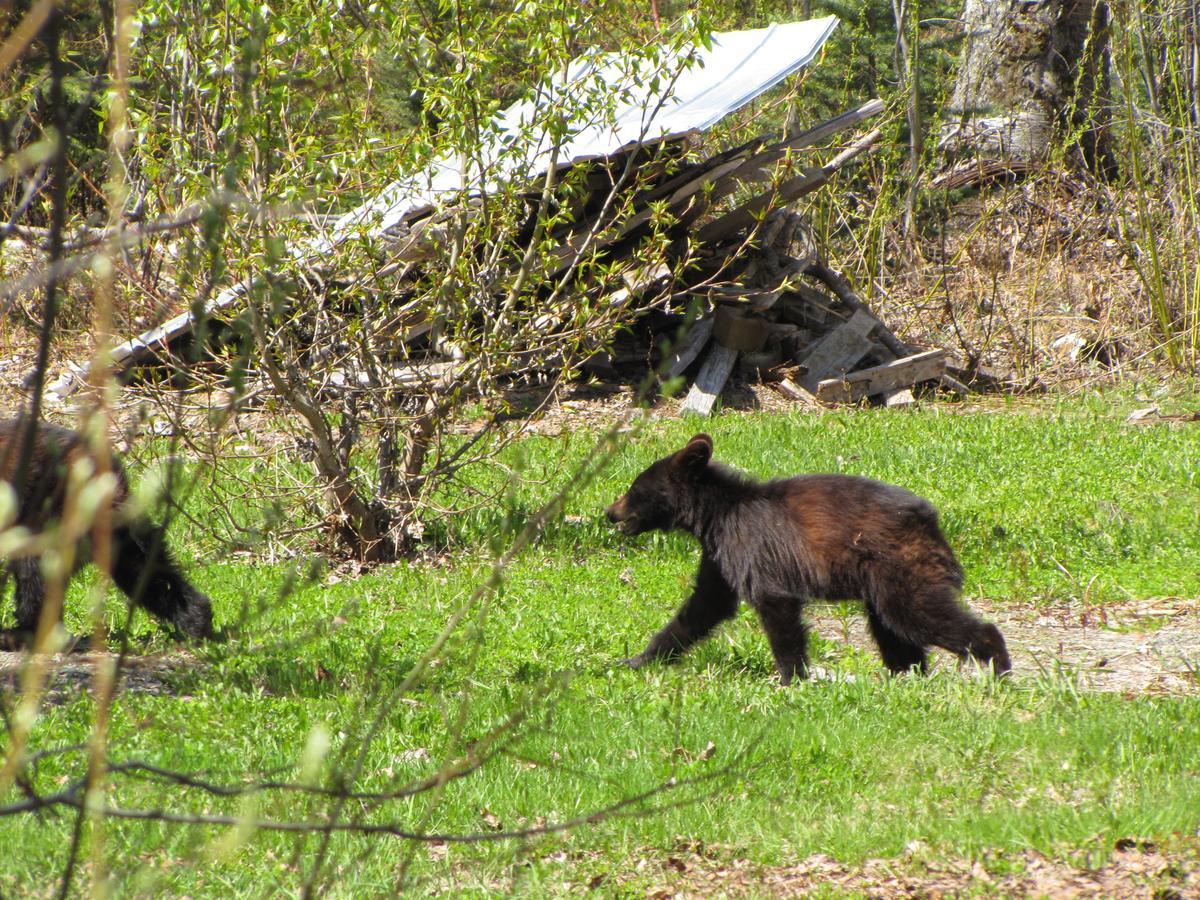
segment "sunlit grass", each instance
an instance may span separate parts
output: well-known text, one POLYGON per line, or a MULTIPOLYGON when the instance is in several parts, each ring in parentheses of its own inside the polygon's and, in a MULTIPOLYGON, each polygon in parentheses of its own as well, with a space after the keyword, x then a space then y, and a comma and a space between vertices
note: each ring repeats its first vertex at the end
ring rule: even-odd
MULTIPOLYGON (((661 858, 686 842, 702 842, 716 856, 774 863, 822 852, 847 861, 899 855, 915 840, 945 855, 1036 848, 1050 854, 1111 845, 1116 836, 1188 833, 1200 825, 1200 785, 1192 760, 1200 739, 1200 705, 1192 698, 1089 694, 1058 677, 1031 675, 1000 686, 943 666, 929 678, 886 678, 877 659, 826 635, 814 639, 814 661, 836 677, 781 690, 755 617, 745 613, 677 664, 630 671, 615 666, 666 620, 689 588, 697 550, 683 535, 622 539, 602 522, 601 510, 647 462, 677 447, 700 426, 714 434, 718 457, 762 476, 808 471, 853 471, 904 484, 934 501, 967 570, 967 594, 1003 601, 1200 594, 1200 488, 1195 477, 1200 431, 1190 426, 1126 427, 1122 407, 1091 401, 1023 411, 860 413, 796 416, 733 413, 705 423, 653 422, 521 557, 416 689, 389 696, 487 571, 487 545, 502 518, 519 523, 591 446, 591 434, 528 439, 509 461, 525 476, 508 509, 459 517, 447 531, 449 563, 381 567, 360 578, 290 582, 287 568, 207 555, 207 537, 180 526, 173 535, 224 624, 236 623, 245 603, 253 612, 226 643, 196 649, 197 664, 171 674, 168 693, 124 692, 112 722, 113 759, 136 759, 226 782, 296 775, 303 747, 316 727, 331 737, 327 777, 359 749, 373 717, 383 712, 357 788, 376 789, 428 773, 552 684, 508 752, 443 792, 353 813, 439 832, 485 832, 570 819, 656 785, 732 767, 726 778, 661 795, 660 804, 690 797, 686 805, 529 842, 416 849, 409 875, 457 892, 557 892, 602 874, 635 891, 653 885, 661 858)), ((261 833, 241 847, 222 830, 108 822, 104 846, 120 890, 211 896, 297 890, 317 842, 261 833)), ((17 893, 46 881, 65 859, 69 817, 0 819, 0 891, 17 893)), ((335 897, 392 891, 408 846, 394 838, 334 837, 326 873, 335 897)), ((244 813, 243 801, 119 778, 111 800, 131 809, 169 805, 198 812, 244 813)), ((86 740, 94 704, 81 688, 45 708, 33 736, 39 749, 86 740)), ((261 818, 297 820, 321 816, 325 802, 271 795, 253 805, 261 818)), ((38 776, 44 788, 83 771, 82 753, 43 761, 38 776)), ((169 650, 169 641, 140 614, 132 635, 138 650, 169 650)), ((188 503, 198 520, 205 512, 202 489, 188 503)))

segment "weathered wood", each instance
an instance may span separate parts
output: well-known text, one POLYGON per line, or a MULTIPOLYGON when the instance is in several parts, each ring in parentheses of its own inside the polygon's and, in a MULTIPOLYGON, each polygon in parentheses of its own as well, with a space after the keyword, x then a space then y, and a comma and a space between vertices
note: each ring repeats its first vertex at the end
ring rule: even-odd
MULTIPOLYGON (((901 408, 916 404, 916 399, 910 386, 883 390, 878 396, 882 401, 884 406, 890 408, 901 408)), ((897 359, 896 355, 886 347, 881 346, 874 349, 874 354, 881 365, 893 362, 897 359)))
POLYGON ((763 346, 769 333, 766 321, 758 315, 745 315, 741 309, 726 304, 717 307, 714 318, 713 336, 715 341, 734 350, 741 351, 760 350, 763 346))
MULTIPOLYGON (((821 187, 848 161, 872 148, 883 134, 877 129, 856 141, 821 168, 805 169, 799 175, 758 195, 742 205, 701 228, 695 237, 699 243, 713 243, 736 233, 744 232, 756 226, 771 209, 784 206, 821 187)), ((745 178, 742 180, 763 180, 755 178, 745 178)))
POLYGON ((898 389, 910 387, 919 382, 940 378, 945 370, 945 352, 939 348, 848 374, 839 378, 824 379, 819 382, 815 394, 820 401, 828 403, 854 403, 866 397, 898 389))
POLYGON ((809 351, 800 361, 808 369, 800 382, 801 386, 815 394, 821 381, 848 371, 871 350, 872 343, 868 336, 879 323, 868 311, 860 309, 847 321, 828 332, 825 336, 810 346, 809 351))
MULTIPOLYGON (((842 275, 823 261, 818 261, 810 267, 809 272, 829 287, 840 300, 853 310, 865 310, 870 312, 869 306, 854 292, 849 283, 842 275)), ((880 341, 899 358, 911 355, 916 349, 897 338, 890 330, 885 327, 880 329, 880 341)))
MULTIPOLYGON (((748 158, 741 157, 725 160, 715 167, 702 169, 667 196, 654 192, 642 198, 642 202, 666 199, 668 211, 684 225, 692 223, 713 205, 731 194, 743 183, 763 180, 764 167, 775 164, 791 151, 805 147, 882 111, 882 101, 873 100, 816 128, 758 151, 748 158)), ((655 209, 646 206, 603 238, 598 237, 598 216, 584 223, 580 230, 554 252, 560 263, 550 276, 557 277, 567 270, 590 243, 600 250, 619 242, 649 222, 655 214, 655 209)), ((798 191, 792 199, 818 188, 846 161, 869 148, 879 136, 879 131, 861 139, 821 169, 815 169, 786 183, 789 192, 798 191)), ((767 192, 776 195, 784 189, 782 185, 777 191, 767 192)), ((779 199, 778 206, 789 201, 779 199)))
POLYGON ((662 199, 674 193, 679 187, 695 180, 707 170, 714 170, 736 160, 740 165, 748 159, 753 160, 748 169, 760 168, 767 162, 780 158, 789 151, 801 149, 815 145, 882 112, 886 107, 880 99, 873 99, 856 108, 845 112, 812 128, 791 137, 781 138, 771 143, 768 138, 761 136, 739 146, 719 153, 682 171, 672 179, 646 191, 635 198, 635 204, 640 205, 662 199))
POLYGON ((780 394, 789 399, 795 401, 808 408, 815 409, 820 408, 820 404, 813 394, 790 378, 785 378, 771 385, 780 394))
POLYGON ((714 405, 734 366, 738 353, 713 341, 707 356, 688 394, 679 409, 680 415, 689 412, 704 416, 710 415, 714 405))
POLYGON ((1001 370, 979 364, 970 365, 960 357, 953 354, 948 354, 946 360, 947 373, 962 383, 970 385, 973 389, 992 390, 1001 390, 1016 385, 1018 380, 1014 372, 1001 370))
POLYGON ((939 379, 940 384, 942 388, 961 397, 968 396, 971 392, 970 388, 947 373, 943 373, 939 379))
POLYGON ((696 234, 697 242, 704 244, 715 243, 732 235, 747 231, 761 220, 765 212, 774 207, 786 205, 804 195, 820 188, 827 182, 831 173, 822 168, 808 168, 797 176, 776 187, 761 193, 745 203, 702 227, 696 234))
POLYGON ((663 360, 660 370, 665 378, 672 378, 681 375, 696 358, 709 341, 713 330, 714 320, 712 316, 707 316, 692 323, 667 358, 663 360))

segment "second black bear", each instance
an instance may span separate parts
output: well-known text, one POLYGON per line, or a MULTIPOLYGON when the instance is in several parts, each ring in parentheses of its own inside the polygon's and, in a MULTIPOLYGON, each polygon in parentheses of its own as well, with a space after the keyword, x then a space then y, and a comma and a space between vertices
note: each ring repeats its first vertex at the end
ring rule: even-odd
POLYGON ((671 620, 628 665, 636 669, 650 660, 675 658, 735 613, 741 597, 760 615, 783 685, 807 674, 807 632, 801 609, 808 598, 863 600, 868 623, 885 665, 893 672, 927 668, 926 648, 935 645, 990 666, 1000 675, 1012 669, 1004 638, 995 625, 980 620, 959 602, 964 573, 938 526, 937 512, 931 504, 903 488, 856 476, 817 474, 759 483, 711 460, 713 445, 710 436, 698 433, 681 451, 651 464, 605 514, 626 535, 679 528, 693 534, 703 547, 694 591, 671 620))
MULTIPOLYGON (((213 634, 210 599, 190 584, 174 562, 164 542, 164 529, 145 517, 127 514, 129 488, 121 465, 114 459, 111 464, 118 483, 113 501, 116 514, 112 534, 112 579, 132 601, 189 637, 212 638, 213 634)), ((19 465, 28 432, 29 419, 0 420, 0 480, 13 486, 17 503, 15 524, 40 533, 62 516, 66 499, 69 466, 91 455, 86 441, 80 433, 46 423, 36 424, 32 442, 32 454, 24 466, 19 465)), ((16 628, 0 630, 0 649, 14 649, 31 643, 42 613, 46 591, 39 558, 23 556, 7 563, 15 579, 16 628)), ((88 550, 85 542, 79 549, 79 565, 87 562, 88 550)))

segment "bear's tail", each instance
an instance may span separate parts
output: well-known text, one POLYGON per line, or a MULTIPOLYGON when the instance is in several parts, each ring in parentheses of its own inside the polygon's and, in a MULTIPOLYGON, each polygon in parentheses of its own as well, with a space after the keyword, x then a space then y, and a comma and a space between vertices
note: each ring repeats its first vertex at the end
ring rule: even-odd
POLYGON ((164 529, 147 520, 140 520, 114 529, 113 536, 114 565, 112 575, 116 585, 134 601, 160 620, 172 624, 184 634, 196 638, 213 638, 212 612, 209 598, 193 586, 181 572, 166 546, 164 529))

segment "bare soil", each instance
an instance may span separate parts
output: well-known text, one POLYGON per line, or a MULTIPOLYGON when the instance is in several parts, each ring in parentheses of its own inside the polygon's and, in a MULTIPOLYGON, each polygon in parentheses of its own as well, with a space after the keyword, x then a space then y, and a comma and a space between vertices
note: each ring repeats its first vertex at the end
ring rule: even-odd
MULTIPOLYGON (((978 860, 935 858, 924 845, 914 844, 901 859, 872 859, 852 867, 818 854, 787 866, 763 867, 737 860, 722 862, 707 851, 682 851, 663 860, 645 860, 646 867, 661 867, 663 878, 644 895, 657 900, 718 897, 803 897, 819 890, 840 895, 879 898, 1028 897, 1181 900, 1200 897, 1200 844, 1194 836, 1179 840, 1169 850, 1135 838, 1120 839, 1102 864, 1091 866, 1084 861, 1055 860, 1031 851, 978 860)), ((589 885, 604 892, 606 879, 589 885)))
MULTIPOLYGON (((1041 606, 971 600, 971 606, 981 615, 997 624, 1004 634, 1013 659, 1013 678, 1020 681, 1049 677, 1067 677, 1083 689, 1139 694, 1200 694, 1200 599, 1163 598, 1101 605, 1070 603, 1041 606)), ((843 640, 865 653, 875 654, 862 614, 842 606, 818 605, 809 617, 818 634, 827 641, 843 640)), ((937 664, 954 666, 953 657, 942 655, 937 664)))
MULTIPOLYGON (((170 681, 172 673, 194 667, 197 663, 194 657, 184 649, 176 651, 146 655, 127 655, 122 662, 119 690, 162 695, 175 693, 170 681)), ((71 694, 91 690, 97 663, 117 660, 117 654, 105 651, 54 654, 47 662, 46 677, 46 700, 52 704, 64 702, 71 694)), ((28 655, 24 653, 0 651, 0 691, 20 691, 22 684, 22 671, 28 655)))
MULTIPOLYGON (((1012 678, 1019 682, 1050 678, 1069 678, 1081 689, 1137 694, 1190 695, 1200 694, 1200 600, 1162 598, 1102 605, 1064 604, 1040 606, 972 601, 973 608, 998 625, 1006 637, 1014 664, 1012 678)), ((168 694, 171 673, 197 665, 194 657, 183 649, 146 656, 130 655, 125 658, 121 686, 122 690, 168 694)), ((843 642, 868 655, 875 655, 863 615, 850 605, 815 604, 808 617, 822 640, 843 642)), ((111 659, 116 655, 103 651, 55 654, 48 662, 49 688, 52 700, 72 691, 88 689, 97 661, 111 659)), ((23 653, 0 652, 0 690, 18 690, 23 653)), ((839 672, 816 666, 814 676, 818 679, 839 677, 839 672)), ((955 666, 954 658, 940 653, 934 666, 955 666)))

